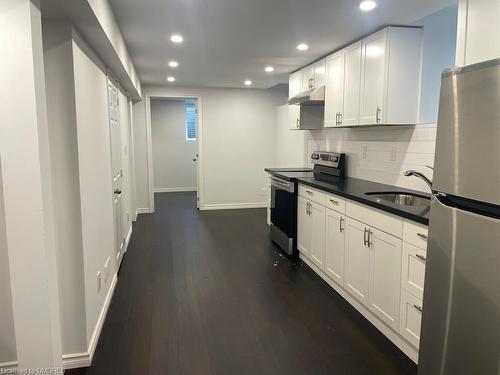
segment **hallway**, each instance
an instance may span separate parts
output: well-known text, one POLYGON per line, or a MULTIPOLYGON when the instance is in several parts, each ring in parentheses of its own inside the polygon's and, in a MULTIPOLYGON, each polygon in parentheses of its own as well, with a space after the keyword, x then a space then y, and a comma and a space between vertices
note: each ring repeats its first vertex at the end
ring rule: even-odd
POLYGON ((156 214, 140 215, 135 225, 129 249, 124 258, 116 288, 91 368, 66 372, 70 374, 100 375, 158 374, 416 374, 416 365, 305 265, 295 267, 269 241, 264 209, 238 210, 196 211, 194 193, 164 193, 155 195, 156 214))

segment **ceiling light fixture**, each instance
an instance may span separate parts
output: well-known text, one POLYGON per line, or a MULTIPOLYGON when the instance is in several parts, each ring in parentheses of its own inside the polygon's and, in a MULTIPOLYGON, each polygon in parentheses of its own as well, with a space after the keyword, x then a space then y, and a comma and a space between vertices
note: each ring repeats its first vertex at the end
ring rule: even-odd
POLYGON ((173 34, 170 39, 171 41, 175 43, 179 43, 183 42, 183 37, 181 35, 177 34, 173 34))
POLYGON ((274 71, 274 67, 272 66, 266 66, 265 69, 265 71, 269 73, 274 71))
POLYGON ((169 67, 176 68, 174 67, 178 67, 178 62, 173 60, 172 60, 168 62, 169 67))
POLYGON ((247 87, 248 86, 252 85, 252 81, 250 80, 245 80, 244 83, 247 87))
POLYGON ((303 43, 300 44, 296 46, 297 50, 302 51, 304 51, 308 49, 309 48, 307 44, 303 43))
POLYGON ((175 81, 175 77, 171 76, 168 76, 167 79, 168 82, 174 82, 175 81))
POLYGON ((374 9, 377 5, 375 1, 373 0, 364 0, 360 3, 359 7, 361 10, 366 11, 370 11, 374 9))

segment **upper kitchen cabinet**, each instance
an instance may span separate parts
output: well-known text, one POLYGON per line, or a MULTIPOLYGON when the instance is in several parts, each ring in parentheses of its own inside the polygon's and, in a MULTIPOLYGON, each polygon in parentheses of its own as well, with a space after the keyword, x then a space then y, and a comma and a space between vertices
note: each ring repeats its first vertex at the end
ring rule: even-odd
MULTIPOLYGON (((301 84, 301 91, 305 91, 314 88, 318 87, 325 84, 325 60, 323 59, 315 63, 304 68, 300 71, 302 75, 301 78, 302 79, 301 84)), ((289 78, 292 79, 292 77, 289 78)))
POLYGON ((297 94, 302 91, 302 71, 298 71, 289 75, 289 98, 291 98, 297 94))
POLYGON ((344 58, 343 93, 344 97, 343 102, 343 109, 339 115, 339 126, 352 126, 359 125, 359 110, 360 98, 361 78, 362 56, 362 42, 358 42, 344 49, 344 58))
POLYGON ((422 30, 418 28, 388 27, 364 39, 362 43, 361 91, 359 105, 359 125, 390 124, 416 124, 418 120, 422 49, 422 30))
POLYGON ((456 62, 459 66, 472 64, 496 58, 500 58, 500 38, 499 34, 500 6, 500 1, 496 0, 459 0, 457 34, 457 45, 456 62))
POLYGON ((326 78, 325 101, 325 127, 333 127, 340 126, 340 115, 343 111, 344 91, 344 53, 341 51, 326 59, 326 78))

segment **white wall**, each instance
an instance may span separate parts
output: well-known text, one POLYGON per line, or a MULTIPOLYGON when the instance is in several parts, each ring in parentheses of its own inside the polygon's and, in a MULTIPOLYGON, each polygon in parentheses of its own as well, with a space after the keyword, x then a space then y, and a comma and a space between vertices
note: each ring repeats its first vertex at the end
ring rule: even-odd
MULTIPOLYGON (((205 208, 250 207, 264 206, 266 201, 267 180, 263 168, 274 165, 275 129, 276 107, 287 102, 287 92, 282 89, 261 90, 253 89, 186 88, 146 87, 144 93, 152 96, 171 93, 186 93, 190 96, 202 95, 202 137, 204 181, 203 179, 204 195, 201 199, 205 208)), ((134 130, 136 185, 136 198, 138 207, 149 208, 149 198, 146 125, 145 101, 134 104, 134 130)))
POLYGON ((87 348, 86 332, 83 251, 78 155, 73 56, 72 27, 68 22, 51 20, 43 22, 43 36, 45 75, 47 102, 51 172, 54 199, 56 248, 59 279, 59 289, 61 320, 61 337, 63 353, 76 353, 85 352, 87 348))
POLYGON ((114 234, 112 195, 110 137, 108 114, 107 85, 107 79, 104 67, 82 39, 75 35, 73 42, 73 66, 75 78, 75 93, 79 166, 82 221, 83 255, 84 265, 87 344, 91 342, 109 288, 111 279, 105 284, 103 279, 101 291, 97 291, 97 271, 103 273, 103 267, 108 257, 114 262, 115 239, 114 234))
POLYGON ((155 191, 163 191, 189 189, 196 189, 196 166, 192 159, 194 158, 197 152, 197 142, 186 140, 186 125, 185 104, 185 100, 165 100, 157 99, 151 101, 151 121, 154 184, 153 186, 155 191))
POLYGON ((3 188, 1 168, 1 159, 0 162, 0 299, 1 303, 0 308, 0 369, 3 363, 7 363, 16 361, 16 346, 12 305, 11 287, 10 283, 8 254, 7 247, 5 221, 5 213, 3 201, 3 188))
POLYGON ((455 5, 441 10, 417 21, 412 24, 416 26, 423 26, 423 47, 422 70, 422 79, 419 123, 437 123, 438 106, 440 90, 441 74, 444 69, 451 68, 455 66, 455 58, 457 38, 457 19, 458 9, 455 5))

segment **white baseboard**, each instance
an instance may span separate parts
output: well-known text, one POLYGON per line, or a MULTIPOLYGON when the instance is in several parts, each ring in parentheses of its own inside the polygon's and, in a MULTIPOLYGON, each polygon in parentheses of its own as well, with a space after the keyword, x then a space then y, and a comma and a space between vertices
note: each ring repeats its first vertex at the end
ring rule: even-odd
POLYGON ((235 209, 239 209, 260 208, 264 208, 268 207, 266 203, 239 203, 235 204, 212 204, 204 205, 199 209, 202 210, 216 210, 235 209))
POLYGON ((152 209, 148 208, 137 208, 136 211, 136 218, 137 216, 137 215, 142 214, 149 214, 155 212, 152 209))
POLYGON ((102 329, 115 288, 117 283, 117 275, 115 274, 113 278, 107 295, 102 309, 100 314, 93 334, 89 344, 87 352, 81 353, 63 354, 63 365, 64 369, 69 369, 83 367, 88 367, 91 365, 92 361, 97 345, 102 329))
POLYGON ((332 280, 320 269, 311 261, 306 257, 301 254, 299 254, 301 260, 311 268, 324 280, 339 294, 348 302, 380 331, 414 362, 418 365, 418 350, 404 340, 401 336, 386 325, 368 309, 332 280))
POLYGON ((195 187, 181 187, 177 188, 156 188, 152 191, 155 193, 159 193, 178 192, 190 192, 197 191, 197 188, 195 187))
POLYGON ((12 361, 10 362, 6 362, 0 363, 0 369, 13 369, 17 368, 18 364, 18 362, 16 361, 12 361))

